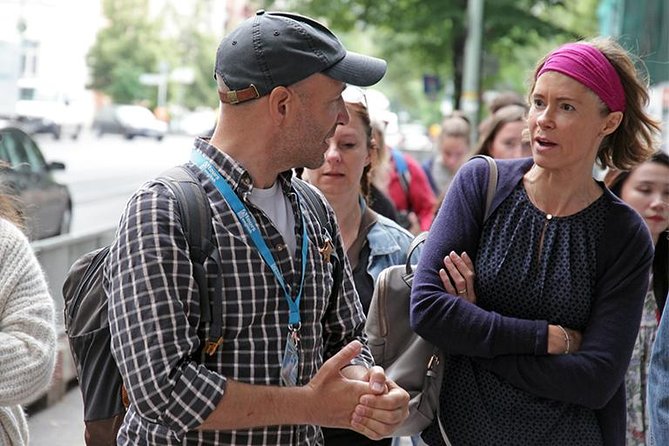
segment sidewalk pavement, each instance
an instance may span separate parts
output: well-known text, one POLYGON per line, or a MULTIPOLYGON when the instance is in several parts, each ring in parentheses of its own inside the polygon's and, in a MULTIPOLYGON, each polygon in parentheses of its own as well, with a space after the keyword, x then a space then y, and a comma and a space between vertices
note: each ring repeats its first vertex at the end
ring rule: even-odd
POLYGON ((29 417, 28 421, 30 433, 30 446, 85 446, 83 434, 84 430, 82 397, 79 388, 75 386, 67 392, 63 398, 55 404, 39 411, 29 417))

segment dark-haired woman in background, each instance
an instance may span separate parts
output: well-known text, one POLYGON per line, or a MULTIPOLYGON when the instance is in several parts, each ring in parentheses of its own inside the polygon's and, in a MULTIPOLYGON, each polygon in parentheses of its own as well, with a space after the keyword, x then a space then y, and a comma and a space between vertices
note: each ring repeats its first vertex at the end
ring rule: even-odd
POLYGON ((657 151, 648 161, 629 171, 609 171, 605 178, 605 182, 611 191, 637 211, 643 218, 650 231, 655 247, 654 258, 650 284, 645 299, 639 332, 625 379, 627 403, 627 446, 644 446, 649 444, 649 417, 646 398, 648 371, 653 343, 656 337, 659 317, 666 303, 669 286, 669 265, 668 261, 669 241, 669 155, 657 151))

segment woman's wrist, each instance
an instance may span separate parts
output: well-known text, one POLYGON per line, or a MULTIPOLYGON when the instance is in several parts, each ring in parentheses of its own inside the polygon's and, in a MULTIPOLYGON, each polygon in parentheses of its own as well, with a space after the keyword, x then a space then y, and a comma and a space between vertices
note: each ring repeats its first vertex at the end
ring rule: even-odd
POLYGON ((547 352, 548 354, 557 355, 567 354, 572 352, 572 340, 569 332, 560 325, 548 325, 548 345, 547 352))

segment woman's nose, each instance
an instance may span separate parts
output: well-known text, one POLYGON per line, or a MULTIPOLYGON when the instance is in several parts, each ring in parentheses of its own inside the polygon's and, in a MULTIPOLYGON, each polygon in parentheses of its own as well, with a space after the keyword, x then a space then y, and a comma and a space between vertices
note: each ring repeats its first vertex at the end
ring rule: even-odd
POLYGON ((654 193, 652 196, 651 207, 654 208, 661 210, 669 208, 669 202, 667 202, 665 198, 665 194, 664 194, 660 191, 661 192, 654 193))
POLYGON ((537 123, 543 128, 551 128, 554 124, 552 113, 552 111, 548 106, 538 113, 537 119, 537 123))
POLYGON ((333 163, 335 162, 339 162, 340 160, 340 154, 336 143, 335 138, 330 138, 329 143, 328 149, 326 152, 325 157, 326 161, 333 163))

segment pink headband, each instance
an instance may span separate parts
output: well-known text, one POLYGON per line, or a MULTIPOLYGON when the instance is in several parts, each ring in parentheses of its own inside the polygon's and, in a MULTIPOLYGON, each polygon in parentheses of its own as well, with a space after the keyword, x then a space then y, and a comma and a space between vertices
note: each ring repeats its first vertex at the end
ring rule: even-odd
POLYGON ((562 46, 551 53, 537 73, 535 79, 547 71, 555 71, 573 78, 594 92, 608 107, 612 112, 625 110, 625 96, 621 81, 616 71, 607 58, 597 49, 590 45, 577 43, 571 43, 562 46))

